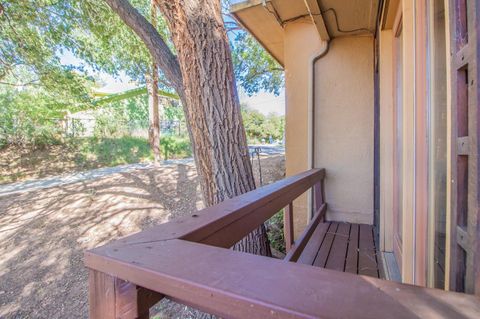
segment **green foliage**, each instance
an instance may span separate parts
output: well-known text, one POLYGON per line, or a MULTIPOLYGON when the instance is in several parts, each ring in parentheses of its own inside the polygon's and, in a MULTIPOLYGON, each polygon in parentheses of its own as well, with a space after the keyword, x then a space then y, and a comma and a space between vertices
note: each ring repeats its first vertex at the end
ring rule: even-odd
MULTIPOLYGON (((0 80, 17 65, 29 66, 31 72, 36 74, 45 85, 54 86, 60 82, 73 84, 79 79, 69 78, 74 76, 73 67, 62 66, 58 57, 64 50, 69 50, 77 57, 82 59, 97 71, 103 71, 113 75, 118 75, 123 71, 133 79, 145 83, 145 73, 150 72, 152 62, 151 57, 146 47, 130 28, 112 11, 104 1, 88 0, 55 1, 50 0, 6 0, 2 2, 4 11, 0 18, 0 80)), ((246 32, 236 30, 234 35, 230 36, 235 68, 235 74, 240 84, 249 95, 262 90, 278 93, 283 85, 283 70, 267 52, 246 32)), ((157 29, 170 47, 174 51, 167 25, 161 14, 158 14, 157 29)), ((150 0, 130 0, 133 6, 150 21, 150 0)), ((87 97, 84 85, 75 83, 66 92, 77 91, 77 96, 87 97)), ((235 22, 225 11, 225 19, 227 26, 235 22)), ((228 1, 224 1, 224 11, 228 10, 228 1)), ((161 80, 165 78, 160 71, 161 80)), ((80 67, 79 72, 85 72, 80 67)))
MULTIPOLYGON (((76 41, 74 47, 69 47, 76 56, 84 60, 98 71, 103 71, 115 76, 120 74, 123 71, 131 78, 145 84, 145 74, 151 71, 152 60, 149 52, 144 44, 135 34, 110 8, 104 1, 90 0, 75 0, 79 8, 77 16, 80 22, 81 28, 77 29, 73 35, 76 41)), ((150 21, 150 0, 130 0, 131 4, 150 21)), ((170 44, 168 30, 165 21, 160 14, 157 21, 157 29, 169 45, 170 44)), ((160 72, 161 79, 163 79, 162 72, 160 72)))
POLYGON ((171 101, 171 102, 164 106, 163 113, 164 111, 164 119, 170 121, 179 121, 184 122, 185 118, 183 110, 180 104, 176 101, 171 101))
POLYGON ((261 91, 265 91, 279 95, 280 91, 284 86, 284 70, 272 56, 241 26, 237 22, 230 13, 231 0, 221 0, 224 19, 224 24, 227 30, 229 36, 234 68, 235 77, 237 82, 249 96, 261 91))
POLYGON ((105 107, 98 109, 95 113, 95 120, 94 135, 99 138, 112 137, 119 137, 128 135, 133 131, 137 129, 148 129, 148 98, 145 96, 138 96, 127 100, 116 101, 105 107))
POLYGON ((50 119, 61 117, 68 111, 76 111, 90 107, 89 88, 92 84, 91 79, 72 67, 61 65, 57 54, 65 46, 72 43, 68 35, 75 26, 74 9, 67 1, 27 0, 2 1, 3 12, 0 16, 0 82, 0 121, 2 130, 0 134, 0 145, 10 143, 28 146, 41 147, 59 142, 61 138, 61 124, 50 119))
POLYGON ((95 136, 99 138, 116 137, 120 137, 128 135, 128 118, 126 114, 121 110, 114 108, 106 108, 99 111, 95 117, 94 137, 95 136))
POLYGON ((266 224, 267 228, 267 234, 272 248, 282 253, 286 253, 285 241, 284 234, 284 228, 283 221, 284 211, 283 209, 268 220, 266 224))
POLYGON ((21 145, 25 147, 42 147, 48 144, 54 144, 59 143, 62 139, 63 123, 57 119, 63 117, 69 107, 68 101, 62 101, 54 92, 53 94, 40 87, 34 87, 22 90, 8 86, 0 87, 0 146, 11 144, 21 145))
POLYGON ((125 164, 136 163, 152 159, 153 156, 147 139, 143 138, 127 136, 116 138, 87 138, 72 140, 71 147, 71 151, 76 152, 75 161, 78 166, 89 167, 96 167, 113 166, 125 164))
POLYGON ((270 137, 275 140, 283 140, 285 121, 284 116, 280 116, 272 113, 266 116, 259 112, 255 110, 249 108, 244 105, 242 108, 242 114, 243 122, 245 127, 247 138, 250 143, 257 143, 263 139, 268 141, 270 137))
POLYGON ((78 26, 76 17, 76 9, 69 1, 27 0, 2 0, 3 12, 0 16, 0 64, 0 84, 14 86, 41 86, 51 94, 55 93, 62 101, 70 100, 70 104, 88 104, 89 100, 87 82, 87 77, 80 75, 73 67, 61 65, 58 54, 63 48, 73 45, 74 41, 69 35, 78 26))
POLYGON ((185 136, 180 136, 166 135, 161 137, 160 142, 161 151, 164 159, 169 159, 173 157, 178 158, 187 158, 192 156, 192 152, 191 145, 189 139, 185 136))
MULTIPOLYGON (((11 145, 0 150, 0 164, 9 164, 0 166, 0 183, 13 182, 27 178, 41 178, 47 176, 56 175, 66 172, 84 170, 150 161, 154 159, 147 138, 125 136, 117 138, 99 138, 93 137, 68 139, 61 144, 55 145, 48 144, 41 148, 29 149, 16 145, 11 145)), ((176 159, 190 157, 188 138, 179 139, 173 142, 174 146, 170 149, 169 158, 176 159)))
POLYGON ((284 76, 283 69, 264 48, 260 46, 258 42, 249 34, 242 31, 237 34, 231 42, 235 77, 238 82, 248 95, 252 95, 263 90, 278 95, 281 89, 284 85, 284 76))
POLYGON ((132 130, 139 128, 148 128, 148 119, 149 115, 148 110, 148 96, 144 95, 140 96, 126 100, 114 103, 112 103, 112 107, 118 110, 123 110, 128 118, 129 120, 129 129, 132 130))
MULTIPOLYGON (((0 14, 0 118, 2 125, 0 132, 0 146, 9 143, 39 146, 60 141, 59 124, 48 119, 63 117, 66 113, 93 108, 90 93, 94 81, 88 76, 87 68, 116 76, 123 72, 140 83, 145 83, 145 74, 150 72, 152 60, 146 47, 130 28, 112 11, 104 1, 86 0, 55 1, 51 0, 5 0, 1 2, 2 10, 0 14), (89 68, 62 65, 59 57, 66 51, 72 52, 74 56, 84 60, 89 68)), ((236 77, 240 84, 249 95, 262 90, 278 93, 283 84, 283 70, 247 32, 237 30, 230 35, 236 77)), ((133 98, 128 101, 115 101, 108 106, 119 110, 108 109, 99 119, 96 131, 98 137, 117 137, 132 129, 132 124, 143 128, 148 121, 148 111, 146 107, 146 96, 133 98)), ((254 123, 260 121, 264 124, 253 124, 246 130, 251 138, 281 138, 281 119, 270 117, 263 120, 253 119, 254 123)), ((150 21, 150 0, 130 0, 132 4, 150 21)), ((165 108, 165 119, 184 121, 182 109, 174 106, 165 108)), ((157 23, 159 32, 174 52, 165 20, 159 13, 157 23)), ((227 27, 234 21, 225 15, 227 27)), ((167 92, 171 92, 171 88, 163 87, 167 92)), ((164 78, 160 72, 161 84, 164 78)))

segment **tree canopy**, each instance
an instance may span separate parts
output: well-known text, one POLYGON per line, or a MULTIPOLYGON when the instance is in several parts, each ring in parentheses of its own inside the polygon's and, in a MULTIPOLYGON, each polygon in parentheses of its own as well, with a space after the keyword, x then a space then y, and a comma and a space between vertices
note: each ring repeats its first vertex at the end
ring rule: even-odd
POLYGON ((36 1, 8 0, 0 3, 1 7, 0 12, 0 59, 0 86, 23 87, 42 86, 51 94, 56 94, 75 102, 84 103, 88 101, 88 88, 92 83, 83 75, 82 70, 76 70, 71 66, 61 65, 59 56, 64 49, 74 45, 75 39, 71 35, 76 25, 76 10, 66 1, 59 1, 55 3, 45 0, 36 1))
MULTIPOLYGON (((85 61, 92 69, 116 76, 123 72, 134 80, 145 83, 145 74, 151 69, 151 55, 141 40, 110 8, 104 1, 92 0, 5 0, 0 2, 0 71, 0 84, 19 86, 42 85, 50 91, 66 92, 78 101, 87 102, 91 82, 87 81, 86 72, 82 67, 61 65, 60 56, 66 51, 70 51, 75 56, 85 61), (32 75, 27 81, 22 81, 18 76, 18 67, 32 75), (6 82, 7 76, 14 83, 6 82)), ((237 80, 246 93, 250 95, 262 90, 278 94, 283 84, 283 70, 275 61, 249 34, 242 30, 228 14, 228 1, 223 1, 225 18, 230 41, 237 80)), ((157 30, 169 48, 175 53, 166 24, 163 18, 160 14, 157 23, 157 30)), ((150 19, 150 0, 131 0, 130 2, 145 18, 150 19)), ((160 84, 162 89, 168 90, 170 85, 160 71, 160 84)))

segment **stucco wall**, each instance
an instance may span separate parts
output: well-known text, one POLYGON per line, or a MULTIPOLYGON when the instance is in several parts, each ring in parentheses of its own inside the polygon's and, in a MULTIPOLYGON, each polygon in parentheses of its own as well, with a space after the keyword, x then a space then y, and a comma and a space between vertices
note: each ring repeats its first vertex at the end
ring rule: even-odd
MULTIPOLYGON (((311 67, 310 67, 312 59, 322 51, 325 45, 321 41, 317 30, 310 20, 306 19, 287 24, 285 28, 285 65, 286 107, 286 172, 287 176, 295 175, 310 168, 309 141, 309 111, 311 67)), ((297 237, 307 224, 308 216, 308 204, 307 195, 304 195, 294 202, 294 230, 297 237)))
POLYGON ((391 252, 393 251, 393 192, 394 188, 393 181, 394 157, 393 159, 394 147, 394 124, 393 85, 393 33, 391 29, 389 30, 382 30, 379 37, 380 45, 379 67, 380 75, 380 158, 380 172, 381 177, 380 186, 380 250, 391 252))
MULTIPOLYGON (((315 167, 322 167, 327 169, 326 193, 329 210, 326 217, 332 220, 365 223, 369 224, 373 223, 373 122, 374 118, 373 89, 373 37, 349 37, 332 40, 329 54, 316 64, 315 111, 316 115, 315 148, 315 167)), ((286 118, 286 173, 290 176, 309 169, 311 164, 310 131, 311 99, 312 59, 325 49, 325 43, 321 41, 315 26, 306 19, 287 24, 285 31, 286 118)), ((304 228, 308 220, 309 206, 307 196, 303 196, 294 203, 294 228, 297 236, 304 228)))
POLYGON ((331 220, 373 224, 373 191, 374 122, 373 37, 345 37, 337 38, 330 42, 330 52, 316 64, 316 79, 315 118, 316 123, 315 138, 315 166, 327 168, 326 195, 328 206, 327 218, 331 220))

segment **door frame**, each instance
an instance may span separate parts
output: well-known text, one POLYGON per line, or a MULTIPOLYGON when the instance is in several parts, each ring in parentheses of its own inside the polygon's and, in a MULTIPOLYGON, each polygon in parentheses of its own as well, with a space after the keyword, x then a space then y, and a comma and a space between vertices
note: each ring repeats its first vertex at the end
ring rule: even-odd
MULTIPOLYGON (((400 202, 403 198, 399 198, 399 191, 402 186, 399 186, 399 178, 398 166, 402 164, 402 160, 399 159, 397 140, 398 133, 397 122, 398 107, 397 103, 398 99, 397 95, 399 94, 403 95, 403 92, 398 92, 397 87, 397 75, 398 69, 397 65, 399 57, 397 55, 398 38, 401 32, 403 32, 403 23, 402 6, 400 1, 396 13, 392 31, 392 54, 393 60, 392 64, 393 102, 393 133, 392 137, 393 147, 393 206, 392 217, 393 226, 392 230, 393 244, 393 251, 401 274, 402 272, 402 240, 397 231, 399 222, 397 212, 401 214, 403 213, 399 211, 400 202)), ((402 106, 402 113, 403 111, 403 104, 402 106)))

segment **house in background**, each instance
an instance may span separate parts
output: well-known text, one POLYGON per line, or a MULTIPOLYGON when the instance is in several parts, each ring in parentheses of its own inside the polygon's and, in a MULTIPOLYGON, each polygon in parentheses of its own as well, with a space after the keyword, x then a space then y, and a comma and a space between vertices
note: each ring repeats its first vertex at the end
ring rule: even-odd
POLYGON ((220 204, 87 252, 85 262, 90 271, 90 314, 92 318, 148 317, 148 308, 164 296, 226 318, 480 318, 480 242, 478 149, 479 127, 479 2, 474 0, 245 0, 232 2, 232 14, 286 70, 286 179, 226 201, 220 204), (285 211, 285 238, 288 252, 284 261, 226 250, 284 207, 285 211))

